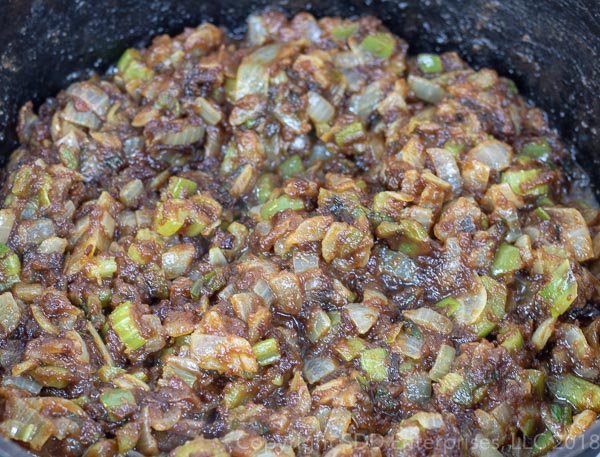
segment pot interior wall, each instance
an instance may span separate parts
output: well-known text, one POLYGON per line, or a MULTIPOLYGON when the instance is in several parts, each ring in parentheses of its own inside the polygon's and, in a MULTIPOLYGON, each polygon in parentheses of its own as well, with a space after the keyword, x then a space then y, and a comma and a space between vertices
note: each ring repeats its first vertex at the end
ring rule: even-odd
POLYGON ((39 102, 82 75, 82 70, 92 68, 102 71, 128 46, 147 43, 152 36, 161 33, 176 33, 186 26, 209 20, 225 26, 238 33, 243 33, 244 18, 250 13, 271 6, 291 13, 307 9, 317 16, 330 15, 354 16, 364 14, 376 14, 395 32, 407 39, 413 52, 455 50, 477 67, 489 66, 514 79, 522 92, 548 113, 552 124, 577 151, 577 159, 591 176, 593 183, 600 183, 600 155, 595 148, 600 142, 600 13, 596 0, 547 0, 543 3, 530 1, 462 0, 451 1, 331 0, 309 3, 298 0, 224 0, 204 2, 196 0, 97 0, 90 2, 79 0, 21 0, 0 3, 0 150, 0 158, 15 148, 14 125, 18 108, 29 99, 39 102))

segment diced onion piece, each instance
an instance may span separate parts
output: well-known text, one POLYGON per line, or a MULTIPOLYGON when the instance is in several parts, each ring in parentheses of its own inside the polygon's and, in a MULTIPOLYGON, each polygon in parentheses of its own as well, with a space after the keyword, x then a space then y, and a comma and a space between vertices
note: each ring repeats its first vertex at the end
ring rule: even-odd
POLYGON ((400 333, 396 338, 394 342, 394 347, 395 351, 413 359, 417 360, 422 357, 421 351, 423 347, 423 340, 415 336, 403 333, 400 333))
POLYGON ((318 358, 307 359, 304 364, 303 372, 306 379, 309 384, 313 384, 319 381, 334 372, 337 367, 337 363, 332 358, 316 357, 318 358))
POLYGON ((220 110, 216 108, 206 99, 202 97, 198 97, 195 101, 195 106, 198 107, 200 115, 207 124, 212 125, 216 125, 220 122, 222 118, 222 114, 220 110))
POLYGON ((486 306, 487 302, 487 292, 481 281, 480 277, 476 274, 474 274, 472 288, 456 298, 462 304, 452 316, 459 324, 466 325, 472 324, 478 321, 486 306))
POLYGON ((4 330, 6 335, 10 334, 16 329, 20 322, 21 318, 21 310, 14 298, 11 292, 6 292, 0 295, 0 323, 4 330))
POLYGON ((416 324, 434 332, 440 332, 447 335, 451 333, 453 329, 453 325, 451 320, 429 308, 423 307, 417 309, 404 311, 404 317, 410 320, 416 324))
POLYGON ((468 156, 481 162, 496 171, 501 171, 509 167, 512 161, 513 153, 511 147, 507 144, 494 139, 481 142, 469 151, 468 156))
POLYGON ((235 101, 239 100, 245 96, 255 94, 266 96, 269 84, 269 74, 267 68, 268 65, 275 60, 281 48, 281 43, 274 43, 259 48, 251 54, 244 58, 237 71, 235 93, 235 101))
POLYGON ((286 246, 291 246, 307 242, 320 241, 324 238, 328 228, 334 220, 332 216, 316 216, 311 218, 304 220, 293 233, 288 236, 285 242, 286 246))
POLYGON ((439 413, 420 411, 406 420, 408 421, 417 421, 421 427, 427 430, 433 430, 440 429, 444 424, 443 416, 439 413))
POLYGON ((7 242, 15 222, 16 218, 15 213, 13 209, 2 209, 0 212, 0 243, 5 243, 7 242))
POLYGON ((195 247, 190 244, 182 244, 174 246, 164 253, 162 255, 162 267, 168 279, 173 279, 183 275, 190 267, 195 255, 195 247))
POLYGON ((124 185, 121 190, 119 197, 121 202, 127 206, 131 208, 135 206, 137 200, 143 192, 144 188, 143 182, 139 179, 133 179, 124 185))
POLYGON ((418 98, 431 104, 437 103, 443 99, 446 94, 445 90, 433 81, 414 75, 409 75, 407 82, 411 89, 418 98))
POLYGON ((66 106, 62 112, 63 118, 67 121, 74 124, 96 130, 101 126, 101 121, 93 112, 89 111, 78 111, 73 105, 70 101, 66 106))
POLYGON ((547 343, 551 336, 554 331, 555 326, 556 322, 556 318, 551 317, 543 321, 540 325, 534 332, 531 339, 533 346, 539 351, 543 349, 547 343))
POLYGON ((196 331, 190 336, 190 349, 191 353, 198 362, 198 366, 203 369, 210 370, 215 370, 222 374, 239 375, 246 373, 255 373, 258 369, 258 365, 256 357, 248 340, 234 335, 220 336, 204 334, 196 331))
POLYGON ((408 375, 404 381, 404 393, 409 401, 417 403, 425 402, 430 399, 432 392, 431 380, 427 374, 423 372, 416 372, 408 375))
POLYGON ((438 382, 446 375, 450 372, 450 369, 456 355, 456 351, 454 347, 444 344, 442 344, 440 348, 434 364, 429 372, 429 377, 434 381, 438 382))
POLYGON ((351 320, 357 329, 359 334, 364 334, 368 332, 377 320, 379 316, 379 312, 375 309, 361 304, 348 304, 345 308, 351 320))
POLYGON ((328 314, 323 310, 319 308, 311 313, 309 317, 309 321, 305 324, 307 335, 310 341, 314 343, 321 339, 328 333, 331 326, 331 320, 328 314))
POLYGON ((189 145, 198 142, 204 137, 205 131, 205 127, 202 125, 196 125, 183 122, 174 121, 170 128, 156 134, 151 142, 154 144, 159 144, 171 146, 189 145))
POLYGON ((323 97, 317 93, 309 90, 308 95, 308 102, 307 113, 315 124, 329 123, 332 119, 335 113, 334 107, 323 97))
POLYGON ((450 184, 455 195, 459 195, 461 192, 463 183, 459 168, 455 158, 450 151, 440 148, 429 148, 427 151, 434 165, 437 176, 450 184))
POLYGON ((298 274, 306 271, 314 269, 319 267, 319 257, 316 253, 309 251, 299 251, 295 250, 293 254, 293 264, 294 272, 298 274))
POLYGON ((343 438, 351 424, 352 420, 352 413, 343 407, 334 407, 332 410, 327 421, 324 431, 324 438, 330 442, 339 440, 343 438))
POLYGON ((486 438, 482 434, 477 434, 471 448, 472 453, 477 457, 501 457, 504 455, 493 445, 492 441, 486 438))
POLYGON ((567 247, 572 253, 578 262, 582 262, 590 259, 594 257, 594 252, 591 238, 590 231, 583 216, 577 209, 572 208, 545 207, 547 208, 538 208, 543 210, 554 220, 559 223, 562 229, 561 236, 566 242, 567 247))

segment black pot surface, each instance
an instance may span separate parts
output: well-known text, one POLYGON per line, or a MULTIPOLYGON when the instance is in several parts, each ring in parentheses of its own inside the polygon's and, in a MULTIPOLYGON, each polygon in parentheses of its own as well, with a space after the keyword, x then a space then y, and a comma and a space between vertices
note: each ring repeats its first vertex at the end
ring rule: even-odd
MULTIPOLYGON (((455 50, 476 67, 488 66, 513 79, 523 94, 548 113, 551 124, 573 150, 579 163, 590 176, 592 187, 600 188, 600 0, 434 0, 412 1, 382 0, 330 0, 307 2, 296 0, 221 0, 217 1, 179 0, 6 0, 0 3, 0 157, 6 157, 16 146, 15 124, 17 109, 30 99, 38 103, 68 85, 70 81, 85 76, 90 68, 102 72, 129 46, 147 43, 152 36, 163 33, 178 33, 186 25, 193 26, 205 20, 221 25, 236 33, 243 33, 246 16, 271 6, 291 14, 305 9, 317 16, 338 15, 347 17, 370 14, 380 17, 391 30, 409 41, 411 52, 455 50)), ((596 456, 600 442, 600 423, 586 433, 585 444, 596 448, 583 452, 584 442, 580 440, 554 454, 558 456, 596 456)), ((0 440, 0 457, 26 455, 5 440, 0 440)))

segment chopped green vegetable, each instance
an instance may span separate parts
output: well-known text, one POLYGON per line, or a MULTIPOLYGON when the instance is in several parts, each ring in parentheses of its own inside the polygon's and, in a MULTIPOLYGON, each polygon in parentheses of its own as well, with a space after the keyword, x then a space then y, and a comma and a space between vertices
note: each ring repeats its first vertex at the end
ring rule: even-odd
POLYGON ((124 302, 114 309, 109 318, 112 327, 115 332, 128 351, 133 351, 139 349, 146 343, 146 339, 141 334, 136 325, 134 312, 133 308, 134 304, 129 301, 124 302))
POLYGON ((383 59, 389 59, 394 52, 395 40, 393 36, 387 33, 379 32, 365 37, 361 43, 362 48, 374 56, 383 59))
POLYGON ((363 352, 361 356, 361 366, 368 376, 370 380, 375 382, 388 380, 388 369, 386 364, 387 352, 384 348, 377 348, 375 349, 368 349, 363 352))
POLYGON ((304 165, 301 158, 296 154, 289 157, 280 164, 278 168, 279 169, 279 173, 284 180, 291 177, 295 177, 299 176, 303 174, 305 170, 304 165))
POLYGON ((123 389, 111 389, 104 392, 100 395, 100 401, 108 413, 109 417, 112 421, 116 421, 121 420, 124 416, 121 410, 125 407, 132 406, 136 404, 135 398, 131 391, 123 389))
POLYGON ((263 219, 268 220, 278 212, 283 211, 287 209, 291 209, 297 211, 304 209, 304 203, 300 200, 291 198, 287 195, 283 195, 269 202, 265 203, 261 209, 261 215, 263 219))
POLYGON ((547 430, 541 434, 537 435, 534 439, 534 443, 532 451, 533 456, 539 456, 543 455, 547 453, 556 446, 556 441, 551 431, 547 430))
POLYGON ((256 357, 258 364, 261 366, 269 365, 274 363, 281 358, 281 354, 279 348, 277 340, 273 338, 269 338, 259 342, 254 345, 252 349, 256 357))
POLYGON ((335 141, 338 146, 342 147, 350 144, 359 140, 363 138, 365 134, 363 126, 361 122, 357 121, 352 123, 345 126, 335 134, 335 141))
POLYGON ((567 401, 576 408, 581 411, 589 409, 595 411, 596 413, 600 412, 600 387, 584 379, 571 374, 565 374, 549 379, 548 386, 550 390, 558 400, 567 401))
POLYGON ((171 194, 175 198, 185 198, 194 194, 197 189, 197 184, 194 182, 188 179, 180 177, 172 177, 169 181, 167 192, 171 194))
POLYGON ((520 170, 506 171, 502 173, 501 180, 502 183, 508 183, 515 194, 522 196, 541 196, 548 193, 548 184, 533 184, 540 174, 542 170, 540 169, 528 169, 526 170, 520 170))
POLYGON ((509 244, 503 243, 498 249, 495 256, 491 271, 494 276, 498 276, 516 271, 523 267, 523 264, 520 253, 518 248, 509 244))
POLYGON ((528 157, 539 159, 545 159, 551 151, 550 145, 544 136, 536 141, 529 142, 524 145, 521 151, 521 153, 528 157))
POLYGON ((336 27, 332 32, 332 36, 337 40, 341 41, 346 39, 355 33, 358 28, 358 24, 350 24, 352 25, 342 26, 336 27))
POLYGON ((552 272, 550 281, 540 292, 540 296, 546 300, 549 304, 552 317, 557 317, 565 313, 577 296, 578 290, 578 286, 577 281, 571 269, 569 260, 565 260, 552 272))
POLYGON ((434 73, 439 73, 443 71, 443 64, 441 59, 438 55, 432 54, 419 54, 417 57, 417 62, 422 72, 427 74, 434 73))

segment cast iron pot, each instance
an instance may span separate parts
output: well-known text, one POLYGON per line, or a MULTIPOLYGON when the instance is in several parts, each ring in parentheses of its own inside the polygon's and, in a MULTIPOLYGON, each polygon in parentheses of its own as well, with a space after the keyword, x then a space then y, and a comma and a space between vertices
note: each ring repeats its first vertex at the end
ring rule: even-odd
MULTIPOLYGON (((600 0, 434 0, 412 1, 386 0, 316 0, 312 3, 299 0, 138 0, 0 0, 0 158, 4 160, 16 146, 15 124, 18 107, 30 99, 37 103, 54 94, 76 79, 85 77, 90 69, 102 72, 129 46, 146 44, 152 36, 163 33, 177 33, 185 27, 209 20, 241 35, 247 15, 270 6, 291 14, 305 9, 317 16, 339 15, 348 17, 369 14, 379 16, 390 29, 409 41, 411 52, 456 50, 475 67, 488 66, 515 80, 521 92, 547 113, 551 124, 558 130, 590 177, 590 185, 595 191, 600 179, 600 0)), ((552 457, 596 456, 600 445, 600 422, 597 423, 576 441, 553 452, 552 457)), ((12 443, 0 438, 0 457, 23 457, 31 455, 12 443)))

